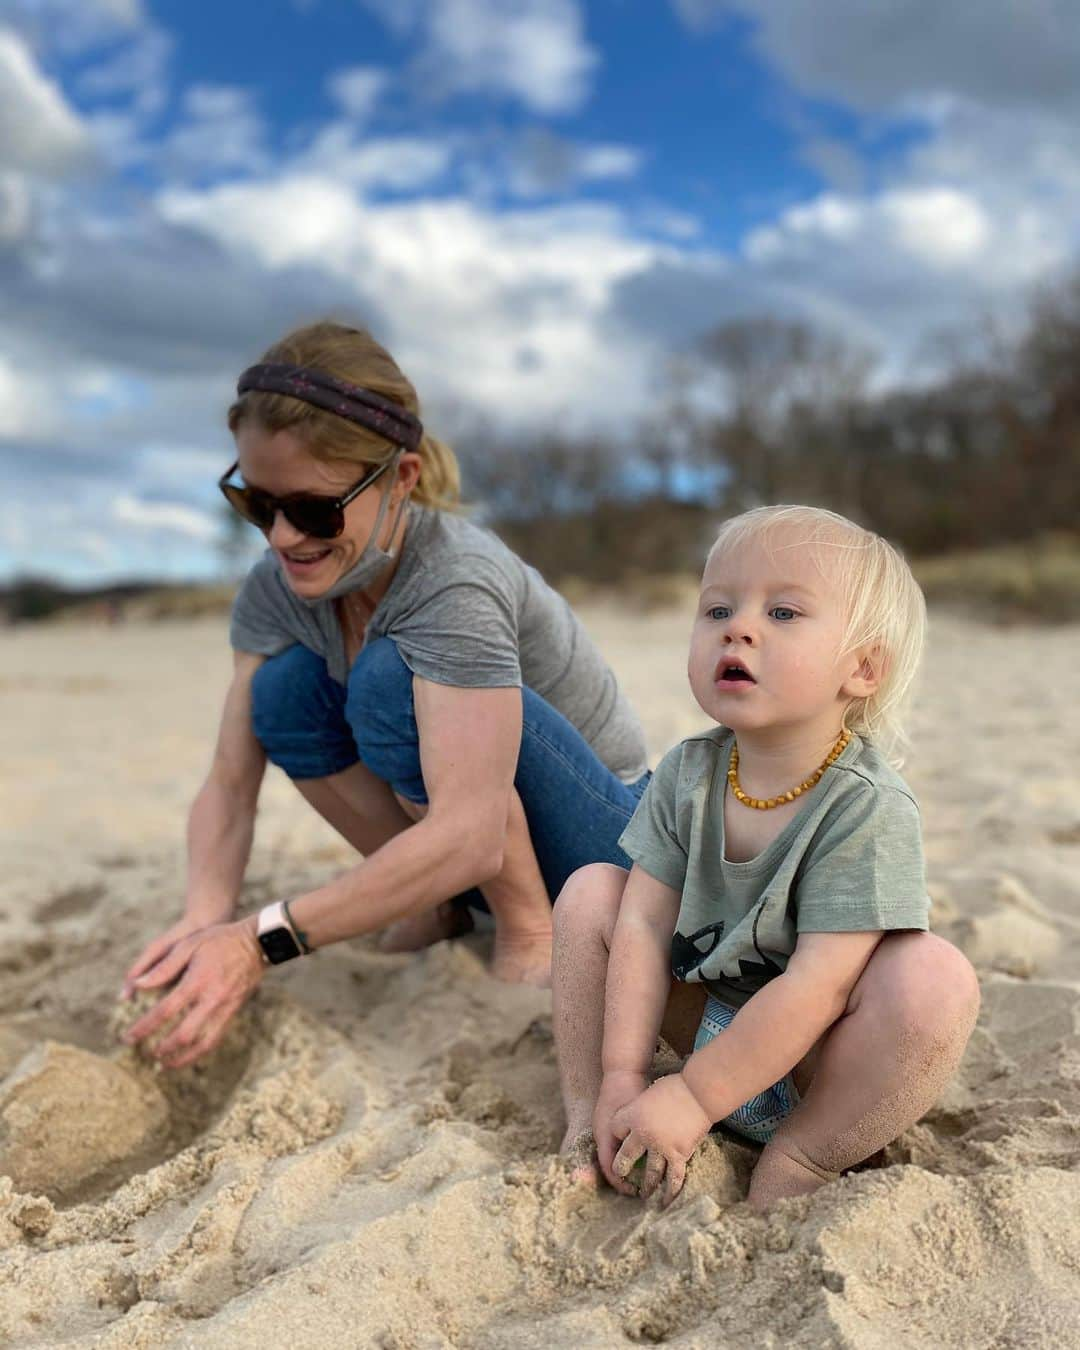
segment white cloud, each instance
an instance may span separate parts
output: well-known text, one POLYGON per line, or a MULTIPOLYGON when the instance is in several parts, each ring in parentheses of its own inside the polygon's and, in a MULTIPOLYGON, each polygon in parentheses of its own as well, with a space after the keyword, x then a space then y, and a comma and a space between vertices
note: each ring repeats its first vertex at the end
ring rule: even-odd
POLYGON ((636 336, 622 343, 602 339, 598 331, 615 285, 655 256, 656 245, 629 237, 619 213, 607 208, 566 207, 494 214, 461 199, 373 204, 356 200, 336 182, 310 177, 163 195, 160 206, 171 220, 207 231, 217 240, 270 266, 313 261, 342 279, 342 301, 364 313, 370 307, 391 317, 379 331, 427 398, 482 408, 506 423, 531 423, 547 417, 552 399, 581 408, 581 422, 630 417, 632 400, 626 392, 638 359, 636 336))
POLYGON ((56 84, 45 77, 34 61, 25 43, 12 31, 0 28, 0 166, 48 175, 62 174, 90 155, 91 141, 85 127, 56 84))
POLYGON ((513 95, 537 112, 549 114, 569 112, 581 106, 588 92, 588 81, 599 57, 585 41, 581 13, 574 0, 441 0, 431 7, 429 37, 431 48, 424 68, 435 89, 441 85, 445 93, 498 91, 513 95))
POLYGON ((577 0, 363 0, 395 33, 414 37, 420 47, 414 66, 415 83, 425 99, 442 100, 457 94, 494 95, 515 98, 537 113, 550 114, 570 113, 580 107, 588 96, 591 77, 599 61, 598 53, 586 40, 581 6, 577 0))
POLYGON ((133 31, 149 25, 142 0, 5 0, 4 20, 23 35, 33 46, 68 53, 79 53, 108 41, 127 36, 133 31))
POLYGON ((683 20, 700 28, 711 19, 737 14, 759 21, 756 43, 765 57, 804 92, 834 98, 863 110, 888 110, 946 92, 994 106, 1027 106, 1076 110, 1080 105, 1076 72, 1080 64, 1080 33, 1075 0, 1044 0, 1028 11, 1012 0, 957 0, 945 5, 933 0, 814 0, 673 0, 683 20))
POLYGON ((877 199, 863 200, 826 195, 810 203, 789 209, 776 224, 753 231, 744 243, 745 253, 754 261, 768 263, 794 250, 802 254, 818 246, 850 246, 856 241, 878 240, 884 257, 897 250, 938 271, 988 262, 986 252, 993 239, 991 226, 977 201, 959 191, 943 188, 897 190, 883 193, 877 199))
POLYGON ((544 127, 535 126, 527 129, 511 141, 506 149, 505 162, 494 156, 497 167, 493 176, 501 179, 514 195, 527 198, 555 194, 567 194, 584 182, 631 178, 639 172, 644 157, 640 151, 628 145, 597 143, 578 143, 557 135, 544 127))
POLYGON ((357 136, 353 123, 331 123, 317 135, 310 147, 297 157, 285 171, 287 175, 325 176, 326 180, 348 185, 361 191, 384 190, 398 191, 417 190, 430 185, 445 174, 451 166, 454 151, 451 142, 404 136, 367 139, 357 136))
POLYGON ((82 96, 93 99, 127 96, 132 112, 142 119, 152 118, 164 107, 168 92, 168 66, 173 46, 171 38, 160 29, 147 27, 138 30, 116 51, 90 65, 80 76, 77 87, 82 96))
POLYGON ((331 96, 349 117, 363 122, 369 119, 389 84, 388 73, 375 67, 357 66, 335 72, 327 80, 327 89, 331 96))
POLYGON ((171 176, 204 178, 232 171, 247 175, 260 172, 269 162, 265 141, 265 128, 251 92, 240 87, 204 84, 191 86, 184 92, 181 118, 156 154, 171 176))
POLYGON ((630 146, 609 144, 598 144, 584 147, 578 156, 578 175, 584 180, 620 179, 632 177, 639 171, 642 161, 642 153, 630 146))
POLYGON ((315 257, 330 263, 350 236, 360 214, 354 195, 343 184, 315 175, 297 175, 256 183, 230 183, 205 191, 170 189, 159 194, 157 205, 164 219, 171 224, 198 227, 234 250, 250 249, 260 264, 274 269, 315 257))
POLYGON ((161 532, 182 536, 204 543, 214 542, 220 534, 220 524, 201 511, 176 503, 142 501, 124 493, 112 501, 110 517, 115 524, 144 531, 161 532))
POLYGON ((28 233, 32 218, 31 192, 25 177, 13 171, 0 171, 0 245, 17 242, 28 233))
POLYGON ((900 244, 932 267, 941 268, 969 264, 985 256, 985 249, 991 238, 990 224, 977 201, 964 193, 942 187, 886 193, 881 200, 881 211, 892 227, 900 244))
POLYGON ((42 382, 30 380, 11 362, 0 355, 0 437, 12 437, 24 435, 32 426, 37 395, 46 393, 42 382))

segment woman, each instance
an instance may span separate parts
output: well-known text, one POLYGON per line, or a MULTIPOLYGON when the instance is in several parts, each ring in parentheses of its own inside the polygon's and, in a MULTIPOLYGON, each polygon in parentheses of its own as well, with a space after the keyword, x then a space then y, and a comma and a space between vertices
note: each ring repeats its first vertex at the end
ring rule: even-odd
POLYGON ((259 984, 268 965, 385 927, 391 949, 412 949, 471 926, 460 897, 486 902, 495 917, 494 975, 542 985, 550 980, 551 900, 578 866, 603 859, 629 866, 616 843, 647 782, 643 734, 613 677, 566 603, 494 536, 455 513, 459 477, 453 454, 422 430, 414 388, 369 333, 328 322, 295 331, 242 376, 228 418, 238 458, 220 484, 231 505, 264 531, 269 548, 241 586, 231 620, 234 668, 210 773, 192 805, 188 832, 189 874, 184 917, 142 951, 125 976, 124 994, 176 984, 126 1035, 133 1043, 180 1019, 153 1051, 169 1068, 187 1065, 216 1047, 234 1013, 259 984), (257 797, 268 757, 288 774, 306 800, 364 856, 362 863, 326 885, 232 920, 251 844, 257 797))

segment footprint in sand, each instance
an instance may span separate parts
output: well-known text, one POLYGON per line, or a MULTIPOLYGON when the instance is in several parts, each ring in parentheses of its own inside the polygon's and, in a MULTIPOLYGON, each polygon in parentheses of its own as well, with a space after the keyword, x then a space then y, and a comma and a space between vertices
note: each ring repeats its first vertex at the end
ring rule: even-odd
POLYGON ((115 1061, 69 1045, 47 1040, 27 1052, 0 1083, 0 1174, 9 1175, 18 1191, 42 1194, 57 1202, 75 1201, 124 1162, 157 1146, 168 1132, 170 1112, 165 1096, 149 1077, 137 1076, 115 1061))

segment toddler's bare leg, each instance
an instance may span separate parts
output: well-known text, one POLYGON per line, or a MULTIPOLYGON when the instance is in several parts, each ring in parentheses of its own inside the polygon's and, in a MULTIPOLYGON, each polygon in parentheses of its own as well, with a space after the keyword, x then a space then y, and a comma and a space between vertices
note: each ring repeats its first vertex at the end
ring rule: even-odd
POLYGON ((574 873, 565 884, 554 908, 554 947, 552 973, 554 1035, 567 1127, 561 1150, 580 1161, 582 1178, 598 1179, 594 1150, 578 1159, 582 1139, 591 1140, 592 1119, 603 1077, 601 1060, 603 1041, 606 978, 612 938, 628 872, 610 864, 593 864, 574 873))
POLYGON ((883 938, 852 991, 846 1010, 815 1049, 816 1067, 804 1099, 763 1150, 752 1177, 749 1199, 754 1208, 764 1209, 779 1198, 811 1192, 892 1141, 931 1107, 958 1065, 974 1025, 979 1005, 978 979, 968 960, 947 941, 929 933, 896 933, 883 938))

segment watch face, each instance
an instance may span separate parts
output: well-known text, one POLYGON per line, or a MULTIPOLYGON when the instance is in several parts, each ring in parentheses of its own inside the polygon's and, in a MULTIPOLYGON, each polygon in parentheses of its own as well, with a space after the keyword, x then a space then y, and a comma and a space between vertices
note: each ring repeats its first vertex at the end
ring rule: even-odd
POLYGON ((301 956, 301 951, 289 930, 284 927, 278 927, 258 935, 258 940, 269 962, 273 964, 277 964, 301 956))

